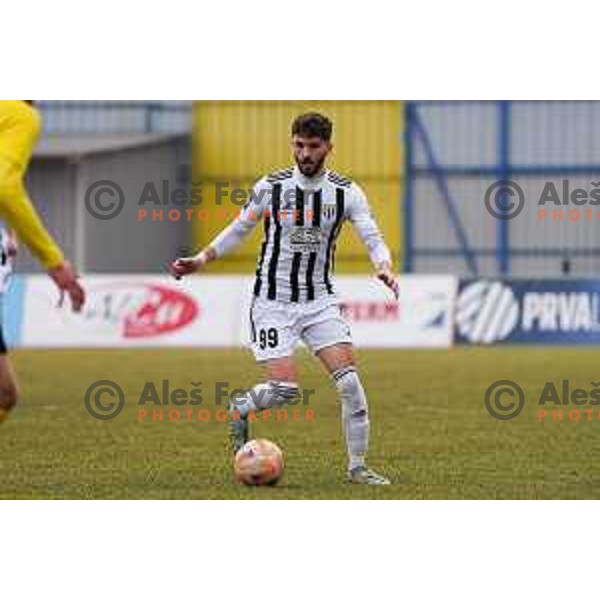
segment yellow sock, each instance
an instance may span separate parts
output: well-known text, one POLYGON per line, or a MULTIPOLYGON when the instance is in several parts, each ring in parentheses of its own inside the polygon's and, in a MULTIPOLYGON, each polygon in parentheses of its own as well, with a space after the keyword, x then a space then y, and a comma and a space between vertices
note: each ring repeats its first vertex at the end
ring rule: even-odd
POLYGON ((0 407, 0 424, 8 417, 9 413, 9 411, 4 409, 1 409, 0 407))

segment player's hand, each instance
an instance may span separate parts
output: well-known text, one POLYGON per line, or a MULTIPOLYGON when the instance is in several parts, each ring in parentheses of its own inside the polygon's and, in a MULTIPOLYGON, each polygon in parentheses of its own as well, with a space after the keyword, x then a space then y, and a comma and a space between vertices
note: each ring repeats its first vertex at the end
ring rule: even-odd
POLYGON ((399 298, 399 285, 398 280, 396 276, 393 272, 390 265, 387 263, 383 263, 378 269, 376 273, 376 277, 393 292, 397 301, 399 298))
POLYGON ((208 248, 207 250, 201 252, 197 255, 193 257, 182 257, 177 259, 172 262, 170 269, 171 272, 176 279, 180 279, 182 277, 193 273, 204 268, 209 261, 216 259, 216 254, 212 248, 208 248))
POLYGON ((174 277, 178 279, 184 276, 189 275, 201 269, 206 263, 206 262, 201 255, 194 257, 184 257, 176 259, 171 266, 171 271, 174 277))
POLYGON ((67 261, 58 266, 48 270, 48 274, 56 284, 60 292, 59 306, 63 305, 65 293, 69 296, 72 308, 74 312, 80 312, 85 302, 85 291, 78 280, 79 276, 69 262, 67 261))

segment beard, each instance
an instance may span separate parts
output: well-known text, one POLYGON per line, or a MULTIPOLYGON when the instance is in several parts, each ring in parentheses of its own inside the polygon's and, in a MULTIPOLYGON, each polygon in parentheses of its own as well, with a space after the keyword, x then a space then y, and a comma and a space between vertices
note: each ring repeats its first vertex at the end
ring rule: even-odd
POLYGON ((317 162, 308 162, 302 163, 296 159, 297 166, 302 174, 307 177, 312 177, 321 171, 325 161, 325 156, 317 162))

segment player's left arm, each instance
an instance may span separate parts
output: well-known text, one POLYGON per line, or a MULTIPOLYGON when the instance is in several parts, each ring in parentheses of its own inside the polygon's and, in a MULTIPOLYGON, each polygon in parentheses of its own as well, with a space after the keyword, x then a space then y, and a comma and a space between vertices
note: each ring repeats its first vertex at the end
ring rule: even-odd
POLYGON ((383 238, 382 234, 372 213, 367 199, 364 193, 357 185, 353 184, 351 190, 351 199, 348 209, 348 218, 367 249, 371 260, 376 270, 376 277, 391 289, 397 299, 399 295, 399 287, 398 280, 392 269, 391 253, 383 238))

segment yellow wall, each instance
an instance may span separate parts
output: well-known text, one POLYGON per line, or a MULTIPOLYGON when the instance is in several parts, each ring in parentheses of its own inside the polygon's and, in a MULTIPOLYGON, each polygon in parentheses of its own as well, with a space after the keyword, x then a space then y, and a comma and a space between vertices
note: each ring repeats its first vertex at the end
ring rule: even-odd
MULTIPOLYGON (((331 118, 334 124, 333 142, 335 147, 328 166, 356 181, 365 190, 394 257, 395 264, 399 265, 401 244, 400 233, 400 210, 403 160, 402 151, 403 117, 402 103, 398 101, 197 101, 194 108, 193 182, 201 181, 202 205, 211 215, 206 221, 194 221, 194 239, 198 247, 206 245, 227 223, 220 218, 213 217, 215 206, 215 181, 229 182, 231 189, 235 187, 249 188, 264 174, 294 164, 289 144, 291 122, 299 113, 311 111, 323 112, 331 118)), ((365 250, 351 228, 345 225, 336 254, 336 272, 363 272, 371 269, 365 250)), ((260 224, 245 244, 210 267, 213 272, 253 272, 262 231, 260 224)), ((237 209, 232 203, 226 202, 221 208, 237 209)))

